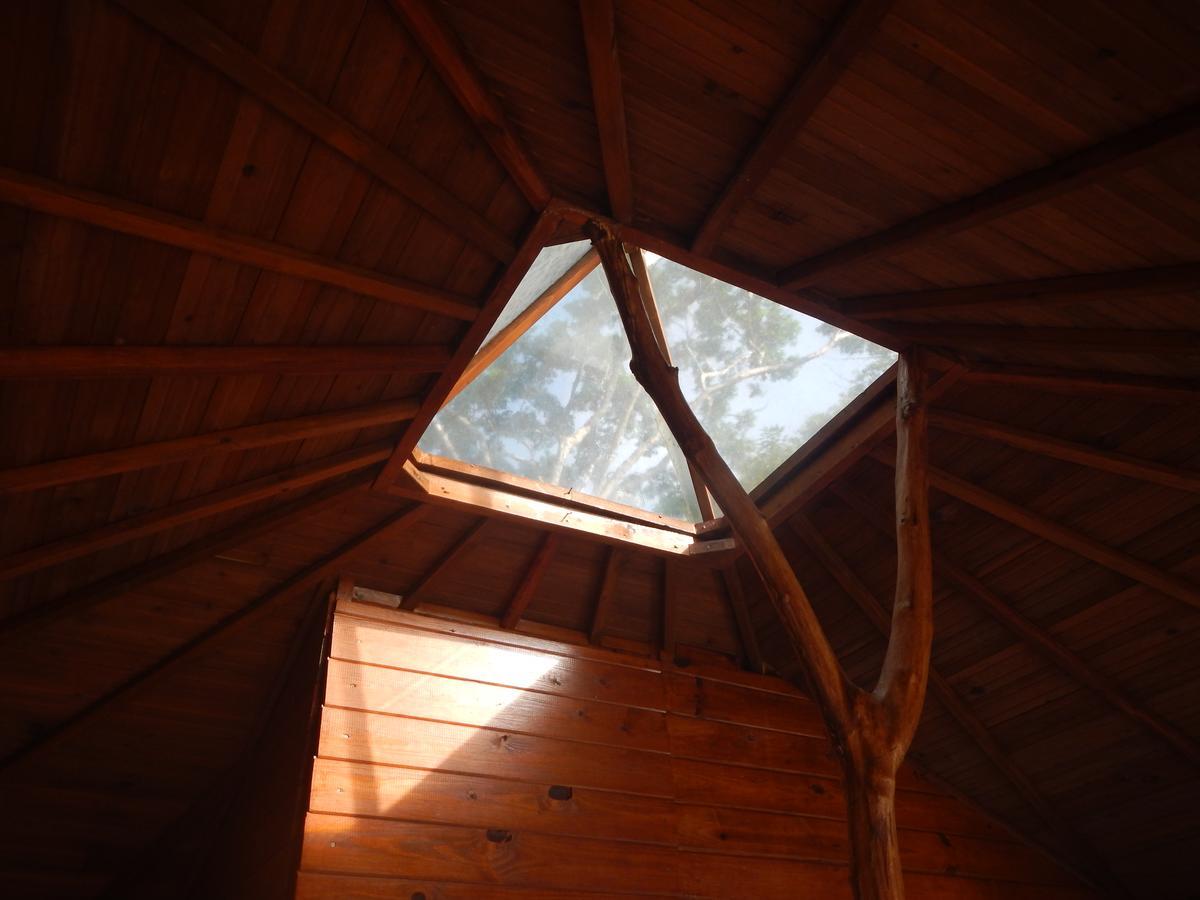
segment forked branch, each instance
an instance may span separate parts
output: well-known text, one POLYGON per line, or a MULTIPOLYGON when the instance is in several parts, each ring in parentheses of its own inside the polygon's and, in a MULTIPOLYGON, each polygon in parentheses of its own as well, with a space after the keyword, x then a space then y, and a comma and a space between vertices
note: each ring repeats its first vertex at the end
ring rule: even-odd
POLYGON ((806 665, 809 680, 845 772, 852 853, 851 880, 859 900, 896 900, 903 897, 894 816, 895 776, 919 721, 929 667, 932 632, 932 579, 927 507, 926 421, 923 370, 916 354, 906 354, 901 360, 897 412, 898 453, 896 486, 898 573, 891 636, 879 682, 870 694, 852 683, 842 669, 806 595, 765 517, 738 481, 684 398, 677 375, 657 343, 651 319, 626 252, 616 235, 603 223, 591 222, 588 233, 598 250, 632 350, 631 371, 656 405, 684 453, 721 506, 767 589, 791 642, 806 665))

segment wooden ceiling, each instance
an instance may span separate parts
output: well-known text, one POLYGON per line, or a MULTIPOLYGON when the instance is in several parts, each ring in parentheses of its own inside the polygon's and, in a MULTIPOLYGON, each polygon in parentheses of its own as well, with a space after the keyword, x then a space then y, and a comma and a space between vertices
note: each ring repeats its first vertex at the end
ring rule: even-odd
MULTIPOLYGON (((263 732, 339 573, 432 608, 640 651, 728 655, 803 679, 753 573, 727 550, 685 558, 628 540, 637 518, 602 510, 617 530, 566 531, 503 506, 557 502, 514 487, 503 501, 453 505, 405 472, 410 452, 536 252, 597 214, 614 217, 625 239, 891 346, 924 343, 946 360, 933 426, 938 669, 913 755, 924 770, 1059 855, 1104 892, 1149 897, 1194 897, 1190 860, 1200 849, 1200 560, 1200 7, 1188 3, 1082 0, 1061 4, 859 0, 356 1, 326 5, 280 0, 15 0, 1 5, 0 252, 0 615, 4 816, 0 877, 12 896, 203 896, 204 869, 234 809, 245 762, 265 748, 263 732)), ((760 495, 845 663, 865 684, 878 669, 893 569, 887 385, 820 434, 760 495)), ((676 534, 697 545, 725 537, 718 525, 676 534)))

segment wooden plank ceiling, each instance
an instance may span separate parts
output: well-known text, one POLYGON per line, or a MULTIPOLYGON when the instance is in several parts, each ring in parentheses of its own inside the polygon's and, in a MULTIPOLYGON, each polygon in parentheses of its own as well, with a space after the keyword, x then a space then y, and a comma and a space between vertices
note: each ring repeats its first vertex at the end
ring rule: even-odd
MULTIPOLYGON (((927 344, 952 363, 934 418, 938 674, 913 755, 924 770, 1062 857, 1104 890, 1157 898, 1193 895, 1189 859, 1200 851, 1200 560, 1200 478, 1200 6, 1115 0, 1060 4, 859 0, 580 0, 299 3, 289 0, 17 0, 0 5, 0 342, 0 677, 6 700, 0 735, 6 811, 0 875, 21 896, 202 894, 202 871, 236 802, 213 799, 261 745, 260 721, 276 706, 298 647, 340 571, 418 603, 642 652, 729 656, 803 679, 751 572, 728 553, 682 560, 602 534, 573 534, 481 510, 396 499, 408 455, 540 245, 572 235, 589 214, 613 215, 629 240, 890 345, 927 344)), ((867 683, 878 669, 892 572, 887 391, 819 442, 762 496, 847 666, 867 683)))

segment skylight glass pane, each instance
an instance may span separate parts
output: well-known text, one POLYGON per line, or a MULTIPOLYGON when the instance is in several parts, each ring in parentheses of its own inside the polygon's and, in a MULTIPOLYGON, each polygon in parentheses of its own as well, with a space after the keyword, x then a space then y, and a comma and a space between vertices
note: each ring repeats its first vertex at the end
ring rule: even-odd
POLYGON ((591 247, 590 241, 583 240, 543 248, 513 294, 485 339, 484 343, 502 329, 568 271, 591 247))
POLYGON ((690 405, 743 486, 750 491, 894 362, 897 354, 813 318, 665 259, 647 254, 649 272, 674 364, 679 368, 681 386, 690 405))
POLYGON ((601 267, 594 270, 437 415, 418 445, 427 452, 501 470, 666 515, 693 521, 700 518, 685 461, 654 405, 629 372, 630 349, 601 267))

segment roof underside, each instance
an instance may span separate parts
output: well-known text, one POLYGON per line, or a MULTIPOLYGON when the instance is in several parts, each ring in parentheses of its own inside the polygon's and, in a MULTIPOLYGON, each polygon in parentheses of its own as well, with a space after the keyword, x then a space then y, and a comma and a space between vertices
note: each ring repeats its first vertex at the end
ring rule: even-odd
MULTIPOLYGON (((307 4, 268 0, 39 2, 0 3, 3 127, 0 131, 0 555, 4 876, 22 896, 203 894, 203 868, 229 811, 212 798, 261 743, 256 726, 275 705, 311 608, 347 569, 368 586, 502 620, 520 597, 527 626, 557 625, 624 648, 727 654, 803 677, 752 572, 729 553, 677 552, 708 537, 607 510, 591 531, 553 531, 546 499, 519 485, 503 486, 536 516, 434 495, 483 496, 465 474, 412 468, 408 455, 542 245, 576 239, 586 214, 614 215, 629 242, 887 345, 926 344, 946 359, 933 422, 938 676, 912 754, 932 774, 1075 864, 1091 850, 1137 896, 1183 898, 1195 893, 1190 861, 1200 850, 1200 559, 1200 415, 1200 6, 1185 3, 777 2, 618 0, 614 57, 605 55, 605 2, 534 2, 519 14, 491 1, 307 4), (418 498, 428 507, 400 540, 373 533, 418 498), (545 555, 533 594, 521 595, 545 555)), ((869 609, 892 593, 889 389, 885 385, 825 431, 759 495, 849 672, 871 683, 884 646, 869 609)))

